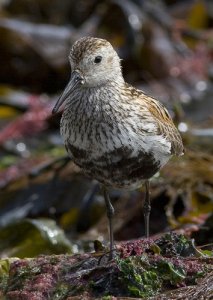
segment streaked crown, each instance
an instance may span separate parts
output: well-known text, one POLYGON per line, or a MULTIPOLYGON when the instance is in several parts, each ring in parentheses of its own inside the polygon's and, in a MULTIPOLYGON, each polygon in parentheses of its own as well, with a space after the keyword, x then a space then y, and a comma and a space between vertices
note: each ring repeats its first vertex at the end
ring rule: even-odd
POLYGON ((123 82, 123 78, 120 63, 120 59, 110 43, 106 40, 97 38, 89 37, 84 37, 74 43, 71 49, 70 53, 69 58, 71 65, 72 71, 78 71, 82 76, 85 82, 84 86, 93 87, 101 85, 106 83, 110 81, 123 82))

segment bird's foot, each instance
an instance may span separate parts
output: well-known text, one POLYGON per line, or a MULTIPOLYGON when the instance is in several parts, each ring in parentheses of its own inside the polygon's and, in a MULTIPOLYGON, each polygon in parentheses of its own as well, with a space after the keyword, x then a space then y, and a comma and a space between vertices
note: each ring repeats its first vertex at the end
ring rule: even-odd
POLYGON ((98 261, 98 265, 105 265, 109 263, 114 261, 117 256, 117 250, 115 247, 114 249, 107 251, 103 254, 101 256, 98 261))

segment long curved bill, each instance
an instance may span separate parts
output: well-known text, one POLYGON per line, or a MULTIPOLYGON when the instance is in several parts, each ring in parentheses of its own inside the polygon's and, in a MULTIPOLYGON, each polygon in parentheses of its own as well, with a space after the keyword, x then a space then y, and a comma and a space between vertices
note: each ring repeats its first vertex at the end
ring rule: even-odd
POLYGON ((54 107, 52 111, 53 114, 55 114, 59 109, 64 102, 71 94, 74 90, 79 84, 83 84, 84 81, 82 77, 78 71, 74 71, 71 73, 71 77, 70 80, 65 88, 64 92, 62 94, 59 98, 54 107))

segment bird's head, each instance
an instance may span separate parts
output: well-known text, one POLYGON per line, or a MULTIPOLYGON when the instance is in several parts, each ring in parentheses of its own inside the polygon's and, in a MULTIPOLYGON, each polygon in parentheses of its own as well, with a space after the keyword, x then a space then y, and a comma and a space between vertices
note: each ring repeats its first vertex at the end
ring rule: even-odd
POLYGON ((87 88, 98 87, 106 84, 111 81, 119 82, 123 82, 123 78, 121 70, 120 59, 110 43, 106 40, 97 38, 88 37, 84 37, 76 41, 73 45, 70 52, 69 59, 72 71, 70 80, 61 96, 57 102, 53 110, 53 113, 58 112, 57 111, 62 104, 72 93, 76 88, 87 88))

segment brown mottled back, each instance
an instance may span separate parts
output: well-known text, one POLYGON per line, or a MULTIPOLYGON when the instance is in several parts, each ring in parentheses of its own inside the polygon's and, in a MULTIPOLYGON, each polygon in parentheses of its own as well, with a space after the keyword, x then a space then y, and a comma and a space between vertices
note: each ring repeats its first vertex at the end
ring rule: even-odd
MULTIPOLYGON (((183 155, 184 151, 182 140, 180 135, 177 129, 174 124, 172 119, 169 114, 167 110, 163 105, 163 104, 146 94, 140 90, 136 89, 127 83, 125 83, 125 88, 126 94, 128 93, 130 98, 135 100, 140 99, 141 107, 141 112, 144 108, 149 111, 156 122, 156 124, 158 128, 158 134, 161 135, 165 136, 168 141, 171 142, 171 154, 174 154, 178 156, 183 155)), ((143 113, 142 112, 142 117, 143 117, 143 113)))
POLYGON ((180 135, 177 129, 174 124, 172 119, 169 114, 166 108, 158 101, 149 96, 148 96, 143 93, 142 92, 144 102, 147 103, 147 106, 150 112, 156 121, 157 125, 158 123, 159 134, 164 135, 171 143, 171 154, 174 154, 178 156, 183 155, 184 151, 182 140, 180 135))

